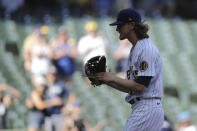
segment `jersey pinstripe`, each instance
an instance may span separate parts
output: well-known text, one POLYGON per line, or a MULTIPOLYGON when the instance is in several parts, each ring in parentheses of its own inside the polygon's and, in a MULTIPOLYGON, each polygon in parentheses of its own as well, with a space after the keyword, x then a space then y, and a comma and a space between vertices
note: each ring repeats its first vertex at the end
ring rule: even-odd
POLYGON ((131 79, 133 80, 137 78, 139 76, 152 76, 152 78, 148 87, 149 88, 146 88, 144 92, 139 94, 140 93, 133 92, 129 93, 125 98, 127 102, 134 98, 139 97, 162 97, 163 93, 162 73, 162 62, 160 54, 156 46, 148 39, 145 39, 138 41, 136 45, 132 51, 131 49, 130 55, 128 60, 128 64, 127 79, 131 79))
MULTIPOLYGON (((148 39, 141 39, 143 40, 139 40, 133 49, 131 49, 130 55, 128 59, 128 64, 127 79, 130 79, 134 80, 138 77, 141 76, 152 76, 149 86, 145 89, 143 93, 131 92, 126 96, 125 100, 128 102, 133 99, 137 97, 145 97, 143 98, 152 97, 158 97, 162 98, 163 93, 162 72, 162 62, 160 54, 156 46, 148 39)), ((159 131, 162 127, 164 119, 164 113, 162 105, 161 100, 157 99, 152 99, 148 100, 144 100, 138 101, 133 104, 132 105, 132 112, 126 123, 124 130, 125 131, 159 131)))
POLYGON ((125 131, 160 131, 162 127, 164 119, 164 113, 162 107, 161 101, 159 100, 142 100, 132 105, 132 112, 126 123, 124 130, 125 131))

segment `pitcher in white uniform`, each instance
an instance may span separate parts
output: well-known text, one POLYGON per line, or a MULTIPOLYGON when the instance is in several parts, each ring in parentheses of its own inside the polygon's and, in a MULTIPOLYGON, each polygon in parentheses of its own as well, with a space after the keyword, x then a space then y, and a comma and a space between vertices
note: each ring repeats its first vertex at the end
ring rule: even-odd
POLYGON ((157 48, 149 38, 147 33, 149 29, 147 24, 144 24, 141 20, 140 14, 136 11, 130 8, 126 9, 122 9, 119 13, 116 21, 110 24, 112 26, 117 26, 116 30, 119 34, 119 39, 122 40, 127 39, 131 42, 132 46, 130 53, 128 57, 128 67, 126 79, 118 78, 114 73, 110 72, 104 72, 96 74, 95 76, 98 80, 102 80, 104 85, 105 84, 120 91, 128 93, 125 100, 132 105, 132 111, 130 116, 129 116, 124 128, 124 131, 160 131, 162 127, 164 119, 164 113, 161 100, 163 95, 162 72, 162 62, 160 54, 157 48))

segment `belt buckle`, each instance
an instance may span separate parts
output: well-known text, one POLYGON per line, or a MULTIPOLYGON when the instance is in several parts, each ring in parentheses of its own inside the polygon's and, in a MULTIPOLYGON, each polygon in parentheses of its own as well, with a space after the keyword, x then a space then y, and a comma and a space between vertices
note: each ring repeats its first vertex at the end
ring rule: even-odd
POLYGON ((135 100, 133 99, 128 103, 133 104, 135 103, 135 100))
POLYGON ((128 103, 133 104, 136 102, 141 100, 140 97, 137 97, 133 99, 128 103))

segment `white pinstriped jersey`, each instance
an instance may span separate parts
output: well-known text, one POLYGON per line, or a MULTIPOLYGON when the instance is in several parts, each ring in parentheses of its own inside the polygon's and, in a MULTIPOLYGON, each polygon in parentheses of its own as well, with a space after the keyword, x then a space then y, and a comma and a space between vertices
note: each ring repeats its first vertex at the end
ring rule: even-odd
POLYGON ((143 93, 132 92, 127 95, 125 99, 128 103, 131 99, 138 97, 161 97, 163 96, 163 92, 162 73, 162 62, 160 54, 157 48, 149 39, 145 38, 145 39, 140 40, 136 43, 135 47, 131 50, 130 55, 128 59, 128 64, 127 79, 131 79, 134 80, 139 76, 152 76, 152 78, 148 87, 147 87, 143 93))

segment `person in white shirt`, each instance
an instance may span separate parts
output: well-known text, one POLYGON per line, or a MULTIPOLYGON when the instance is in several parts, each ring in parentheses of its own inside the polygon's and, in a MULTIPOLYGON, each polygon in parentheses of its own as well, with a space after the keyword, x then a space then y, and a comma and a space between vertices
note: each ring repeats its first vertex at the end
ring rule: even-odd
POLYGON ((82 58, 83 59, 83 63, 84 63, 88 62, 86 61, 93 57, 99 55, 105 55, 106 57, 106 48, 107 50, 106 42, 102 35, 100 35, 97 31, 98 24, 94 21, 90 21, 85 25, 86 35, 82 37, 79 41, 78 46, 78 50, 79 54, 82 58))
POLYGON ((31 71, 32 75, 45 75, 48 71, 51 64, 51 52, 49 47, 47 43, 46 44, 46 40, 45 35, 41 34, 38 34, 36 38, 36 42, 32 47, 32 52, 31 67, 31 71))

